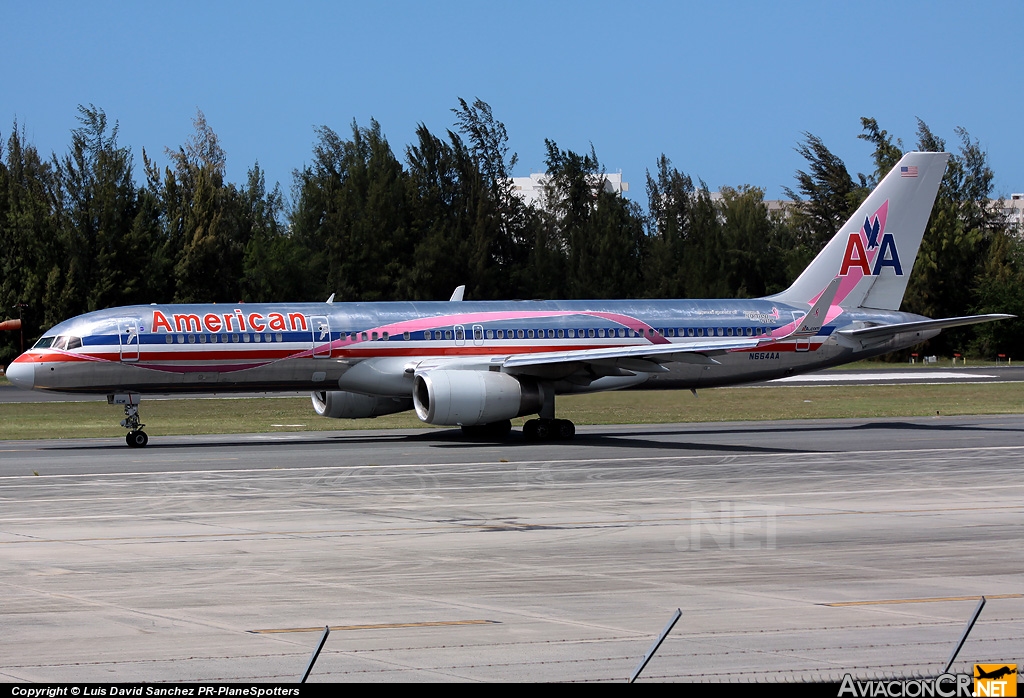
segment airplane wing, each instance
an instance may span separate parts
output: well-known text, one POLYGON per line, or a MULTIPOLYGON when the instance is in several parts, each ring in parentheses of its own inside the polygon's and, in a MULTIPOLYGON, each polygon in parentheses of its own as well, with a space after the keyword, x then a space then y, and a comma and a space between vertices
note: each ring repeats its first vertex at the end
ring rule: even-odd
POLYGON ((718 364, 709 354, 719 354, 729 350, 753 348, 771 338, 729 338, 702 338, 692 341, 596 349, 587 349, 512 355, 505 358, 501 364, 503 368, 514 369, 512 373, 528 372, 528 368, 552 364, 595 363, 615 365, 621 368, 644 371, 662 371, 661 363, 676 361, 703 364, 718 364))
POLYGON ((871 326, 862 328, 838 330, 838 334, 846 338, 863 341, 869 341, 887 338, 900 333, 920 331, 938 330, 1013 318, 1017 316, 1006 314, 987 314, 983 315, 966 316, 883 325, 871 326))

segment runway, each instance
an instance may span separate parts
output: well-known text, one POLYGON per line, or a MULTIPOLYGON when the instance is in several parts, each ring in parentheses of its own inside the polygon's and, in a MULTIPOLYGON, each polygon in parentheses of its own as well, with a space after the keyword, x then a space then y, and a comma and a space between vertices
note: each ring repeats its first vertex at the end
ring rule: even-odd
POLYGON ((0 442, 0 681, 281 681, 299 677, 324 625, 333 629, 309 681, 621 681, 627 678, 677 607, 683 616, 643 674, 642 681, 784 681, 826 678, 937 674, 982 594, 990 600, 953 668, 966 672, 974 662, 1021 662, 1024 632, 1024 416, 585 427, 571 443, 466 444, 454 431, 371 431, 159 438, 146 449, 128 450, 120 439, 0 442))

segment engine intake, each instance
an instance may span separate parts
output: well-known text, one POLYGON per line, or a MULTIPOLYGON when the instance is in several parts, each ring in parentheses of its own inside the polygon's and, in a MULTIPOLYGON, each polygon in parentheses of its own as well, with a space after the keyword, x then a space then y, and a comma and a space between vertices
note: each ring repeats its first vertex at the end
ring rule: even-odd
POLYGON ((383 396, 371 396, 345 391, 318 391, 311 394, 312 404, 316 413, 323 417, 339 419, 350 419, 369 418, 406 411, 413 408, 412 399, 383 396))
POLYGON ((419 419, 430 424, 467 426, 491 423, 538 412, 543 404, 543 390, 536 382, 516 378, 507 374, 489 371, 457 370, 433 370, 414 376, 413 403, 419 419))

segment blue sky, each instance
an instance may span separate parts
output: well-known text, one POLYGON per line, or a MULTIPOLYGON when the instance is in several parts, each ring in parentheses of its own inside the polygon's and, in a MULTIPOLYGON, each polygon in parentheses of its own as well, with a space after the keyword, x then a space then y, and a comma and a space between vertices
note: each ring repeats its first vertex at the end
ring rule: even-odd
POLYGON ((95 104, 120 125, 120 143, 131 147, 141 170, 141 149, 165 163, 164 147, 178 148, 190 134, 196 109, 202 109, 228 155, 228 179, 240 182, 255 161, 289 193, 294 169, 309 161, 318 124, 345 134, 354 118, 361 126, 376 118, 400 159, 420 121, 437 134, 452 126, 457 97, 485 99, 508 128, 511 148, 519 154, 518 176, 543 170, 545 137, 567 150, 588 151, 591 143, 608 172, 622 171, 633 199, 645 204, 645 173, 663 152, 683 171, 715 188, 752 183, 778 199, 803 162, 794 151, 804 131, 819 135, 854 173, 871 171, 870 146, 856 138, 864 115, 913 146, 918 116, 953 145, 961 125, 988 151, 996 177, 996 195, 1024 191, 1024 139, 1020 130, 1022 50, 1020 3, 908 2, 707 3, 653 2, 323 2, 32 3, 7 1, 0 6, 0 136, 6 141, 14 119, 43 153, 66 151, 79 104, 95 104))

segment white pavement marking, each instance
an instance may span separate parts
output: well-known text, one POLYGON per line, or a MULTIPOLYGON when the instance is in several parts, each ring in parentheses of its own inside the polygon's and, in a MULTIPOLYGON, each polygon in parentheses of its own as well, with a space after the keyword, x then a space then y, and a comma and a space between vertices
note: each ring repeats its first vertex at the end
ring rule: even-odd
POLYGON ((770 383, 829 382, 901 381, 906 380, 936 380, 957 379, 961 380, 983 378, 997 378, 995 375, 929 371, 925 372, 869 372, 859 373, 833 372, 825 374, 811 374, 781 378, 768 381, 770 383))

